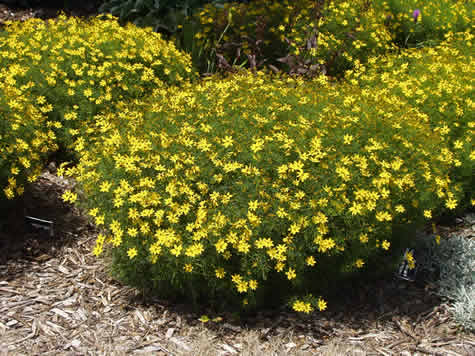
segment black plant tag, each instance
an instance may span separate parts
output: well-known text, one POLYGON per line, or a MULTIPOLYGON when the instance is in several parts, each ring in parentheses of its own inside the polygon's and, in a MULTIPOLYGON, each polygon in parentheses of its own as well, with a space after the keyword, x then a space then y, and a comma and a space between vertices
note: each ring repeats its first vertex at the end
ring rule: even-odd
POLYGON ((51 221, 41 219, 29 216, 25 216, 25 223, 29 230, 32 231, 37 231, 39 230, 48 231, 50 236, 53 237, 54 235, 53 222, 51 221))
POLYGON ((415 281, 417 272, 417 264, 415 258, 414 259, 414 268, 411 269, 408 261, 406 257, 409 254, 413 256, 414 258, 415 254, 415 250, 413 249, 406 249, 406 250, 403 256, 402 261, 399 266, 398 270, 396 274, 398 278, 412 282, 415 281))

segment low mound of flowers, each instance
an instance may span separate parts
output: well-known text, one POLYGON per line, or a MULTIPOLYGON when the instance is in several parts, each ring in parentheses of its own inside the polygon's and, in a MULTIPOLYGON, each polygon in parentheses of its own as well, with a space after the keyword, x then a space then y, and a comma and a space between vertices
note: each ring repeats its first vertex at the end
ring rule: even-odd
MULTIPOLYGON (((112 106, 148 95, 155 89, 178 84, 196 77, 191 68, 191 60, 189 56, 177 50, 173 44, 165 41, 150 29, 141 29, 131 25, 122 28, 111 16, 99 16, 88 21, 60 15, 56 20, 43 21, 38 19, 9 23, 0 34, 0 83, 6 83, 9 87, 1 87, 8 93, 2 100, 2 114, 5 118, 0 126, 8 132, 8 136, 2 137, 2 145, 10 154, 2 156, 2 160, 16 172, 20 169, 17 162, 20 156, 26 162, 26 151, 31 161, 36 161, 45 148, 39 146, 38 139, 45 132, 50 138, 55 136, 47 130, 53 129, 57 137, 56 144, 64 148, 70 147, 71 143, 79 138, 84 143, 94 135, 88 126, 95 116, 112 106), (12 146, 16 140, 22 140, 25 133, 35 136, 34 144, 12 146), (31 104, 24 104, 20 96, 31 99, 31 104), (24 110, 27 114, 15 113, 11 110, 24 110), (12 130, 11 124, 19 128, 12 130)), ((15 179, 11 178, 6 193, 9 198, 13 196, 11 191, 15 186, 15 179)), ((29 180, 34 179, 34 174, 28 173, 29 180)), ((20 165, 29 168, 28 162, 20 165)), ((42 138, 41 143, 47 142, 42 138)))
MULTIPOLYGON (((394 92, 361 87, 350 83, 328 83, 324 76, 311 83, 298 79, 269 77, 260 72, 255 75, 245 73, 222 80, 213 78, 195 85, 159 90, 148 100, 119 108, 123 116, 119 126, 101 127, 104 139, 86 150, 79 149, 81 157, 77 167, 61 168, 61 173, 77 177, 85 205, 96 224, 105 228, 98 238, 94 253, 99 256, 107 245, 112 247, 115 267, 120 277, 135 285, 161 292, 170 287, 195 298, 224 295, 247 304, 265 300, 277 288, 297 294, 305 293, 324 294, 313 282, 328 273, 339 275, 364 268, 372 255, 386 253, 398 237, 391 234, 394 228, 422 222, 431 212, 444 206, 454 209, 463 192, 451 184, 450 173, 458 161, 439 158, 448 154, 440 134, 431 128, 430 120, 424 112, 400 100, 394 92)), ((293 302, 294 309, 309 312, 315 308, 324 309, 327 303, 322 299, 308 296, 293 302)), ((63 198, 73 203, 79 196, 68 191, 63 198)))

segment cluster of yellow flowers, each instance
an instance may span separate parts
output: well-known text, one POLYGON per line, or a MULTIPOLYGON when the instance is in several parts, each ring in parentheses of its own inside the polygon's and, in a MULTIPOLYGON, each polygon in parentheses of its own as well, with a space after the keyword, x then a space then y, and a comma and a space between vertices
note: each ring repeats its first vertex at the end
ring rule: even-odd
POLYGON ((442 41, 447 33, 463 32, 473 27, 473 12, 475 9, 475 5, 473 1, 463 1, 443 0, 433 1, 411 0, 385 0, 380 2, 379 6, 383 7, 389 11, 390 15, 387 22, 398 44, 411 47, 436 43, 442 41))
MULTIPOLYGON (((47 121, 47 113, 51 111, 51 107, 45 103, 43 97, 38 97, 36 102, 32 102, 26 92, 28 87, 34 86, 33 81, 20 88, 13 85, 13 77, 7 77, 4 81, 0 80, 0 185, 6 198, 11 199, 23 193, 25 183, 35 181, 42 169, 46 155, 57 149, 55 134, 52 129, 53 121, 47 121)), ((20 70, 20 67, 10 68, 10 74, 20 70)))
MULTIPOLYGON (((60 146, 66 146, 75 140, 78 152, 86 147, 86 142, 94 136, 88 125, 93 117, 100 114, 104 109, 124 101, 142 97, 155 89, 176 84, 194 77, 190 56, 178 51, 173 44, 165 41, 150 29, 140 29, 131 25, 122 28, 111 16, 97 17, 87 21, 60 16, 56 19, 47 21, 32 19, 22 22, 9 22, 0 38, 0 91, 0 106, 2 121, 0 128, 0 153, 0 184, 7 198, 23 193, 23 180, 34 181, 40 172, 45 155, 60 146)), ((99 116, 95 119, 105 126, 110 124, 99 116)))
MULTIPOLYGON (((155 90, 154 96, 119 109, 124 119, 120 125, 105 126, 99 121, 93 130, 101 130, 104 139, 85 150, 80 149, 80 163, 75 167, 61 169, 62 173, 76 177, 86 195, 90 213, 98 225, 104 225, 109 234, 96 245, 95 253, 99 256, 105 243, 113 246, 129 259, 148 258, 155 279, 174 266, 179 266, 174 279, 200 276, 212 284, 230 287, 247 301, 262 287, 267 276, 280 273, 290 284, 304 277, 305 273, 319 274, 319 261, 325 256, 342 255, 345 269, 360 269, 367 265, 367 258, 377 251, 384 252, 390 248, 391 228, 425 218, 436 209, 454 209, 463 197, 462 182, 453 182, 453 172, 460 168, 473 168, 473 105, 468 96, 469 89, 458 76, 473 78, 472 71, 464 62, 471 60, 448 42, 440 47, 383 59, 379 68, 371 70, 362 66, 348 75, 348 81, 336 84, 321 76, 310 82, 301 79, 270 77, 262 73, 236 75, 223 80, 213 79, 182 87, 155 90), (448 72, 453 82, 440 88, 440 92, 457 92, 458 118, 452 123, 445 117, 433 117, 423 110, 433 110, 427 99, 438 95, 438 88, 448 72), (444 121, 448 128, 463 126, 460 135, 449 140, 434 119, 444 121), (425 59, 418 67, 418 75, 412 74, 405 61, 411 57, 425 59), (444 63, 443 72, 434 63, 444 63)), ((314 306, 297 301, 293 307, 309 313, 314 306)), ((469 46, 473 39, 462 34, 462 46, 469 46)), ((103 116, 115 115, 114 109, 103 116)))
MULTIPOLYGON (((475 69, 472 63, 473 51, 472 45, 474 37, 470 30, 455 34, 449 32, 446 36, 446 41, 435 49, 431 48, 423 50, 411 49, 398 54, 370 60, 369 66, 347 73, 347 79, 351 82, 374 88, 382 93, 395 92, 401 105, 407 108, 417 107, 420 111, 421 119, 429 123, 430 129, 441 141, 441 148, 436 155, 437 160, 451 164, 453 168, 450 177, 445 183, 428 171, 423 175, 426 180, 434 180, 437 196, 445 201, 445 208, 452 210, 458 205, 458 201, 452 193, 444 191, 443 186, 450 184, 460 197, 462 190, 471 195, 475 184, 474 163, 475 158, 474 141, 475 128, 474 111, 475 102, 472 100, 475 69)), ((430 209, 424 209, 423 214, 426 219, 432 218, 434 212, 430 209)))

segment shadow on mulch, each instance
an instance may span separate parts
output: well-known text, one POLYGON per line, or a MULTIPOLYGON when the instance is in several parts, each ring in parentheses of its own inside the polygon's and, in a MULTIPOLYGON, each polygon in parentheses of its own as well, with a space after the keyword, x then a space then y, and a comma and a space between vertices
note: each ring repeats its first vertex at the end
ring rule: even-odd
POLYGON ((8 265, 8 271, 1 274, 0 278, 11 279, 23 272, 16 267, 24 264, 8 263, 23 260, 45 261, 54 256, 61 247, 70 245, 78 236, 86 230, 94 230, 93 226, 88 223, 79 213, 76 209, 64 203, 60 198, 66 186, 59 186, 51 180, 52 175, 45 172, 35 183, 28 186, 24 194, 13 201, 0 201, 0 251, 0 265, 8 265), (53 222, 53 235, 47 230, 34 227, 24 217, 28 216, 53 222))

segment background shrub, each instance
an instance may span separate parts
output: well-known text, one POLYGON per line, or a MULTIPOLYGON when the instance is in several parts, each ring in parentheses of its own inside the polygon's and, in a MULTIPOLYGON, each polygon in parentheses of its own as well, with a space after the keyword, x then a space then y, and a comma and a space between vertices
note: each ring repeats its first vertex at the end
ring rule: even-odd
POLYGON ((68 146, 77 139, 83 144, 92 135, 87 126, 96 114, 118 102, 139 99, 151 93, 155 88, 179 84, 194 77, 189 56, 177 50, 173 44, 165 41, 150 29, 141 29, 129 24, 122 28, 114 18, 100 16, 87 21, 61 16, 54 20, 45 21, 33 19, 20 23, 10 23, 0 38, 0 79, 11 77, 16 87, 22 87, 33 81, 34 86, 27 86, 25 93, 34 100, 41 96, 52 106, 52 111, 48 113, 49 119, 57 122, 58 136, 62 143, 66 140, 68 146))
POLYGON ((219 5, 226 2, 226 0, 163 0, 159 1, 153 0, 105 0, 98 11, 109 13, 119 18, 122 23, 132 22, 138 26, 145 27, 153 27, 154 31, 163 33, 169 35, 173 34, 182 27, 185 17, 192 15, 194 11, 206 4, 211 3, 219 5))
MULTIPOLYGON (((392 39, 384 24, 385 19, 382 13, 377 12, 371 2, 363 1, 352 2, 344 1, 319 1, 308 0, 299 2, 289 1, 260 1, 247 4, 227 4, 221 8, 208 4, 197 16, 203 30, 195 36, 204 49, 213 50, 225 58, 219 58, 217 62, 221 67, 233 64, 246 62, 249 67, 275 66, 294 74, 318 74, 322 72, 332 75, 339 75, 356 60, 364 62, 368 56, 389 50, 392 39)), ((212 67, 207 69, 213 71, 212 67)))

